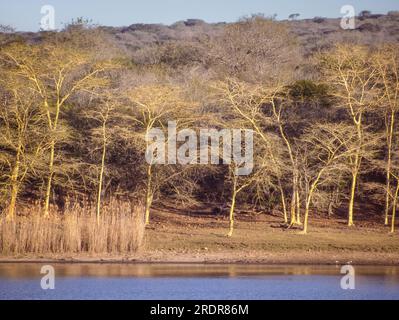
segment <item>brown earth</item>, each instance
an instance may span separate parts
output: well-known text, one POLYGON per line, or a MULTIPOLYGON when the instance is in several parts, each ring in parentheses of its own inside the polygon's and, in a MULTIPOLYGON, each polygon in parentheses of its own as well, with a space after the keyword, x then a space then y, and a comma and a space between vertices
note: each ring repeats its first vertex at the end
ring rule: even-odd
POLYGON ((0 258, 0 262, 11 261, 32 261, 56 260, 62 262, 106 262, 203 263, 255 263, 278 264, 341 264, 349 262, 358 264, 399 265, 399 233, 389 234, 389 227, 384 227, 380 221, 357 221, 354 227, 347 227, 345 219, 341 218, 311 217, 308 234, 300 234, 300 227, 288 229, 282 224, 282 219, 280 215, 270 215, 251 213, 237 213, 234 235, 230 238, 226 236, 228 229, 228 219, 224 216, 216 216, 209 214, 209 209, 191 213, 171 208, 153 211, 151 224, 146 231, 145 242, 141 251, 133 256, 92 255, 62 256, 58 255, 44 256, 20 256, 10 258, 6 257, 0 258))

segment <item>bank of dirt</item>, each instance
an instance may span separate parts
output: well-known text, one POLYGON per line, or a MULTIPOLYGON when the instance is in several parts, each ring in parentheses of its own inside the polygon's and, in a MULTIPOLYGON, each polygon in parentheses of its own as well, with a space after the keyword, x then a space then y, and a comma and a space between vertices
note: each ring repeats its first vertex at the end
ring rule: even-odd
POLYGON ((287 228, 283 226, 281 217, 277 214, 273 215, 246 213, 237 214, 236 228, 232 237, 227 237, 228 227, 228 219, 223 216, 215 216, 205 212, 190 213, 177 210, 154 210, 150 226, 147 228, 143 247, 138 253, 131 255, 111 255, 97 254, 61 255, 57 254, 43 255, 1 256, 0 262, 15 261, 27 262, 42 261, 75 262, 120 262, 181 263, 251 263, 274 264, 342 264, 399 265, 399 232, 395 234, 389 234, 389 228, 376 221, 371 222, 359 220, 354 227, 347 227, 345 219, 337 218, 313 217, 311 221, 308 235, 300 234, 300 227, 287 228))

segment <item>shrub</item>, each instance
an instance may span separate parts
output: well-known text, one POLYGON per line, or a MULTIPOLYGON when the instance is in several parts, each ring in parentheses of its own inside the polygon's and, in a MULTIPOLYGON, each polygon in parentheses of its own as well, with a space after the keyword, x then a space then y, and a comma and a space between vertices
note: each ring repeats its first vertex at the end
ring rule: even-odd
POLYGON ((312 21, 315 23, 322 23, 327 20, 325 19, 327 18, 321 17, 314 17, 312 21))
POLYGON ((364 23, 358 27, 358 30, 362 32, 377 32, 381 31, 381 27, 378 25, 370 23, 364 23))

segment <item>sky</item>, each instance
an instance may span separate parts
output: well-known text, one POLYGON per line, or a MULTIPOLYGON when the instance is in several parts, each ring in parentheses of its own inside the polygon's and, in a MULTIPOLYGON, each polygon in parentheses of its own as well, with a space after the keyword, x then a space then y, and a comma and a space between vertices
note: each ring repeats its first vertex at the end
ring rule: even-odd
POLYGON ((40 22, 42 18, 41 7, 45 5, 53 5, 55 12, 55 27, 59 29, 74 18, 81 17, 91 19, 93 23, 110 26, 125 26, 135 23, 154 23, 171 24, 175 22, 192 18, 202 19, 208 22, 231 22, 251 13, 264 13, 267 17, 277 13, 277 19, 286 19, 291 13, 299 13, 301 18, 311 18, 316 16, 331 17, 341 17, 340 8, 345 5, 352 5, 357 13, 366 9, 376 13, 385 13, 392 10, 399 10, 399 0, 129 0, 15 0, 0 0, 0 24, 13 26, 17 31, 37 31, 40 27, 40 22))

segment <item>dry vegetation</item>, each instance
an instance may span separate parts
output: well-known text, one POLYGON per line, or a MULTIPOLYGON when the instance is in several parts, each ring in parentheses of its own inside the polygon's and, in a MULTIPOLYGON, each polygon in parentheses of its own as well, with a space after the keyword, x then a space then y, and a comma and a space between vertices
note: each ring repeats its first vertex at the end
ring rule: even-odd
POLYGON ((16 218, 9 222, 4 216, 0 222, 0 250, 4 256, 31 255, 35 256, 57 254, 71 255, 76 254, 127 254, 136 252, 142 246, 144 233, 143 212, 143 207, 134 207, 130 204, 113 200, 103 208, 103 215, 97 220, 94 207, 87 205, 82 208, 78 205, 72 205, 67 207, 62 216, 54 209, 49 219, 40 214, 42 210, 37 206, 26 206, 16 218))
MULTIPOLYGON (((376 15, 363 13, 357 20, 357 30, 341 30, 337 18, 278 22, 260 15, 254 15, 230 24, 207 24, 196 19, 169 25, 133 25, 126 28, 93 27, 79 20, 59 32, 17 33, 5 28, 0 34, 0 190, 1 230, 0 252, 5 255, 63 253, 128 253, 139 249, 146 223, 150 249, 163 244, 163 228, 173 216, 166 215, 162 223, 152 221, 152 208, 161 204, 182 208, 209 204, 214 214, 227 215, 222 246, 235 246, 238 240, 242 248, 309 248, 310 243, 325 244, 324 250, 344 248, 341 242, 355 250, 396 250, 397 237, 384 238, 388 232, 395 233, 397 204, 399 195, 399 148, 397 115, 399 110, 399 75, 398 14, 376 15), (254 133, 254 167, 251 175, 238 177, 233 173, 240 164, 192 165, 147 163, 144 157, 149 144, 144 137, 154 128, 166 128, 170 120, 176 122, 177 129, 228 128, 251 129, 254 133), (251 221, 235 224, 237 214, 242 208, 261 213, 260 218, 249 215, 251 221), (334 223, 335 228, 325 228, 321 237, 316 236, 323 224, 328 224, 339 215, 340 223, 334 223), (242 235, 248 228, 255 228, 256 241, 242 235), (297 230, 309 236, 298 239, 297 230), (278 213, 269 221, 272 212, 278 213), (371 229, 365 222, 374 223, 371 229)), ((217 237, 206 238, 198 237, 195 242, 209 248, 219 242, 217 237)), ((175 233, 189 236, 192 232, 171 228, 166 239, 175 233)), ((208 232, 207 227, 197 220, 195 228, 208 232)), ((181 222, 190 231, 190 216, 181 222)), ((212 216, 205 223, 220 225, 212 216)), ((181 236, 182 246, 189 243, 181 236)))

